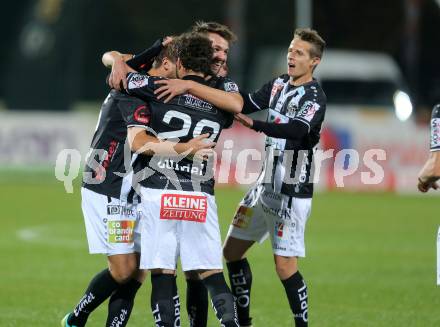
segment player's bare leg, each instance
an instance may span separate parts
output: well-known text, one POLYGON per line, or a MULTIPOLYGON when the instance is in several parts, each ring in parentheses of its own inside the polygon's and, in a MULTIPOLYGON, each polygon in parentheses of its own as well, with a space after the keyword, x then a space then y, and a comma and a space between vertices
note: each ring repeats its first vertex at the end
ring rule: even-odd
POLYGON ((276 271, 285 289, 286 295, 287 295, 291 310, 294 316, 295 324, 296 327, 304 327, 308 326, 308 298, 307 287, 302 276, 298 270, 298 261, 297 257, 287 257, 275 255, 274 256, 276 271))
POLYGON ((247 327, 252 325, 252 319, 250 316, 250 297, 252 282, 252 273, 248 262, 245 256, 249 248, 255 243, 254 241, 242 240, 229 236, 226 240, 224 245, 223 252, 224 258, 226 259, 227 263, 229 278, 232 292, 236 298, 237 306, 237 310, 240 326, 247 327))
POLYGON ((178 293, 177 295, 176 272, 177 271, 169 269, 154 269, 150 271, 151 273, 151 281, 152 285, 151 298, 151 308, 156 326, 170 327, 180 326, 180 301, 178 293))
POLYGON ((187 285, 186 294, 186 307, 190 323, 190 327, 207 327, 208 309, 208 292, 198 272, 196 271, 186 271, 185 276, 187 285))

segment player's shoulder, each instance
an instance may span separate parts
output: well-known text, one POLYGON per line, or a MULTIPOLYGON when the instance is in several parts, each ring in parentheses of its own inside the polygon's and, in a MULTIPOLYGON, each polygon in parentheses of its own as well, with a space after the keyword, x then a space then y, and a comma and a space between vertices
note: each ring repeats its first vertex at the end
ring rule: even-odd
POLYGON ((433 107, 432 112, 432 118, 440 118, 440 103, 438 104, 437 104, 433 107))
POLYGON ((277 85, 284 85, 288 83, 290 78, 288 74, 282 74, 272 79, 272 84, 277 85))
POLYGON ((313 79, 312 81, 304 85, 305 92, 312 96, 312 97, 316 99, 316 102, 326 103, 327 99, 326 95, 324 91, 319 83, 316 79, 313 79))
POLYGON ((232 79, 228 77, 218 76, 214 76, 208 81, 207 85, 214 88, 219 89, 225 90, 227 92, 239 92, 239 87, 237 83, 232 79))
POLYGON ((158 76, 153 76, 146 74, 141 74, 136 72, 132 72, 127 75, 128 87, 128 89, 133 89, 140 88, 148 86, 150 87, 154 87, 155 86, 154 82, 157 80, 166 79, 166 78, 158 76))

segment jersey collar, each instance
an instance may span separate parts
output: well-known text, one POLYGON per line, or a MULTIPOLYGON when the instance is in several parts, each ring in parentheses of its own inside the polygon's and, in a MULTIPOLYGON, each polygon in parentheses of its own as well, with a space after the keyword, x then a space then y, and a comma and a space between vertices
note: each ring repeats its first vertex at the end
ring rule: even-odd
POLYGON ((207 83, 203 77, 195 75, 187 75, 182 78, 184 80, 191 80, 197 82, 201 84, 207 84, 207 83))

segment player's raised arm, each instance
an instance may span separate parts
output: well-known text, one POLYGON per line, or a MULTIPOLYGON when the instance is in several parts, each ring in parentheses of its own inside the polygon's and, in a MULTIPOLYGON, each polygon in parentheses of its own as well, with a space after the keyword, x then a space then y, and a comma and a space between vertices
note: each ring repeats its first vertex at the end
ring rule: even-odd
POLYGON ((117 51, 113 50, 111 51, 105 52, 102 57, 102 62, 104 66, 108 68, 112 68, 115 63, 115 61, 119 60, 125 62, 126 62, 132 58, 133 58, 133 54, 123 54, 117 51))
POLYGON ((111 72, 109 76, 108 81, 109 86, 117 90, 126 89, 127 87, 126 75, 130 72, 134 72, 134 70, 125 63, 133 57, 131 54, 122 54, 117 51, 110 51, 103 54, 102 62, 106 67, 111 68, 111 72))
POLYGON ((232 81, 225 82, 223 89, 218 89, 198 83, 194 81, 188 80, 171 79, 169 80, 161 80, 154 82, 160 86, 156 89, 155 93, 158 99, 164 99, 165 103, 169 101, 174 97, 185 93, 189 93, 206 101, 223 110, 233 113, 237 113, 241 112, 243 105, 243 99, 238 90, 238 86, 232 81))
POLYGON ((139 153, 150 156, 157 155, 170 157, 184 154, 185 155, 196 155, 201 157, 208 156, 212 154, 215 143, 207 140, 210 136, 208 133, 200 135, 186 142, 176 142, 165 140, 161 140, 153 135, 147 134, 145 128, 137 126, 129 126, 127 132, 127 138, 132 152, 139 153))
POLYGON ((127 88, 127 82, 126 77, 129 72, 137 71, 141 69, 147 70, 151 68, 154 59, 160 52, 160 51, 172 41, 172 37, 166 37, 157 40, 154 44, 137 55, 123 54, 117 51, 110 51, 103 54, 102 61, 105 66, 112 69, 109 79, 109 85, 113 88, 119 90, 127 88))

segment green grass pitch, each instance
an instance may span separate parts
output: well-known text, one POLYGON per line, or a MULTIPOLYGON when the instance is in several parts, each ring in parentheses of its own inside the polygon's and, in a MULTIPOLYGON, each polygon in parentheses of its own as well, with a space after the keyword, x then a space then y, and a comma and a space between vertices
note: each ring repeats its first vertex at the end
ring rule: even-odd
MULTIPOLYGON (((400 196, 389 194, 322 193, 315 196, 306 234, 307 258, 300 261, 300 268, 309 286, 309 317, 311 326, 322 327, 440 326, 440 290, 436 285, 436 234, 440 219, 440 202, 438 197, 422 196, 400 196)), ((1 256, 0 283, 0 327, 37 327, 58 326, 60 320, 77 302, 92 277, 106 265, 105 256, 88 254, 80 205, 80 195, 78 185, 74 194, 66 194, 62 184, 55 181, 53 176, 17 182, 14 175, 2 179, 0 186, 2 236, 0 240, 1 256)), ((249 255, 254 277, 251 310, 255 327, 278 326, 293 326, 292 319, 282 286, 275 274, 269 241, 253 248, 249 255)), ((219 188, 216 194, 223 237, 238 201, 243 194, 242 190, 219 188)), ((150 284, 148 280, 139 292, 129 326, 153 326, 149 304, 150 284)), ((87 326, 104 326, 107 305, 102 305, 90 318, 87 326)), ((184 304, 185 284, 181 274, 178 279, 182 304, 182 326, 188 326, 184 304)), ((209 326, 218 326, 211 308, 209 326)))

